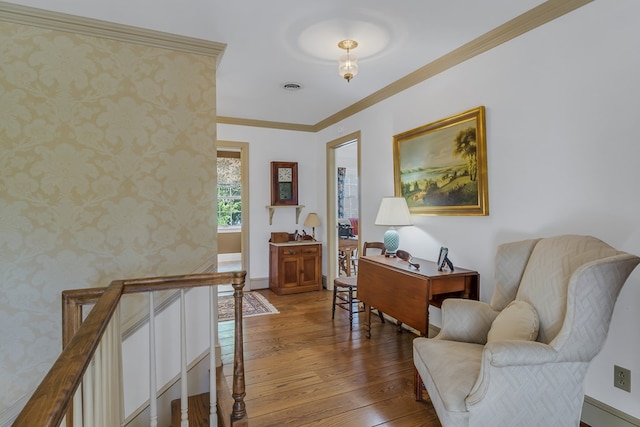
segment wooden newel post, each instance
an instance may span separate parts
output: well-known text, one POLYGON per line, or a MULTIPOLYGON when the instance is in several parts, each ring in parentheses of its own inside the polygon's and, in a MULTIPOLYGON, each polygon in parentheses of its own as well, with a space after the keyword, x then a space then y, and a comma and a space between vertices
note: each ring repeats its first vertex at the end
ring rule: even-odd
POLYGON ((247 425, 247 414, 244 399, 246 395, 245 386, 243 348, 243 327, 242 306, 244 279, 239 283, 233 283, 235 308, 235 331, 234 366, 233 386, 232 395, 234 402, 231 417, 231 426, 247 425))

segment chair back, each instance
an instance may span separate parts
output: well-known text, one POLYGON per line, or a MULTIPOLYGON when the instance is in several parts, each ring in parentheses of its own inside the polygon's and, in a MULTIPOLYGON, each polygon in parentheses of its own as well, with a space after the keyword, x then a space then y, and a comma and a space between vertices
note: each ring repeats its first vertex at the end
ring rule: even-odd
MULTIPOLYGON (((365 256, 367 255, 368 249, 374 249, 379 250, 381 256, 386 254, 386 249, 383 242, 364 242, 362 251, 362 255, 365 256)), ((369 253, 370 256, 373 253, 369 253)))
MULTIPOLYGON (((574 342, 577 347, 583 347, 580 351, 588 360, 596 354, 604 343, 615 301, 623 284, 640 259, 615 249, 600 240, 590 236, 566 235, 541 239, 535 243, 525 267, 515 299, 529 302, 537 311, 539 319, 539 328, 538 341, 549 344, 557 338, 553 345, 558 348, 567 344, 570 338, 575 338, 574 342), (593 328, 605 331, 602 333, 588 330, 593 328)), ((569 347, 562 350, 569 351, 569 347)))

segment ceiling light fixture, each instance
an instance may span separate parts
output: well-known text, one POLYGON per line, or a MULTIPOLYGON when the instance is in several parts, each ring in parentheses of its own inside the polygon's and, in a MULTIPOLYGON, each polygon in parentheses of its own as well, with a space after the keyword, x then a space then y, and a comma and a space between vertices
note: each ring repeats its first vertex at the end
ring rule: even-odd
POLYGON ((355 49, 358 45, 357 41, 347 39, 339 42, 338 45, 339 48, 346 50, 346 54, 339 57, 339 74, 348 82, 357 75, 358 71, 357 56, 350 54, 350 50, 355 49))

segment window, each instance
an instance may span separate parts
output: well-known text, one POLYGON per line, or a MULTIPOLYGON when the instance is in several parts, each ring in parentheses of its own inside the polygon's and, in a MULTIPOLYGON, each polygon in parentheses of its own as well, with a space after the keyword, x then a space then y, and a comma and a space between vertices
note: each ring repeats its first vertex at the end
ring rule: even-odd
POLYGON ((241 181, 241 170, 240 153, 231 151, 218 151, 217 166, 218 181, 217 185, 218 223, 218 228, 239 227, 242 223, 242 201, 241 196, 242 192, 241 181))

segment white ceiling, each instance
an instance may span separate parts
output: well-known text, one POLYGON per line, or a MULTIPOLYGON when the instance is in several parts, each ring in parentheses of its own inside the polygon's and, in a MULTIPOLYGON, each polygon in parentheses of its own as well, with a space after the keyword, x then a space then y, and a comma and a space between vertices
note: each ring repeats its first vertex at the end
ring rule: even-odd
POLYGON ((217 76, 217 115, 234 118, 314 125, 447 53, 540 4, 542 0, 317 0, 109 0, 13 0, 14 3, 225 43, 227 47, 219 66, 217 76), (352 52, 359 58, 360 72, 349 84, 337 74, 337 59, 343 52, 336 44, 344 38, 355 39, 360 45, 352 52), (284 82, 299 82, 304 88, 294 93, 281 88, 284 82))
POLYGON ((541 0, 399 0, 333 0, 311 1, 288 0, 270 1, 216 1, 213 32, 216 40, 228 44, 217 73, 218 115, 230 117, 313 125, 373 93, 450 51, 540 4, 541 0), (359 57, 359 73, 349 84, 338 75, 337 59, 344 52, 337 47, 338 42, 346 38, 355 39, 360 45, 352 52, 359 57), (280 87, 285 81, 303 84, 303 89, 296 92, 287 92, 280 87))

